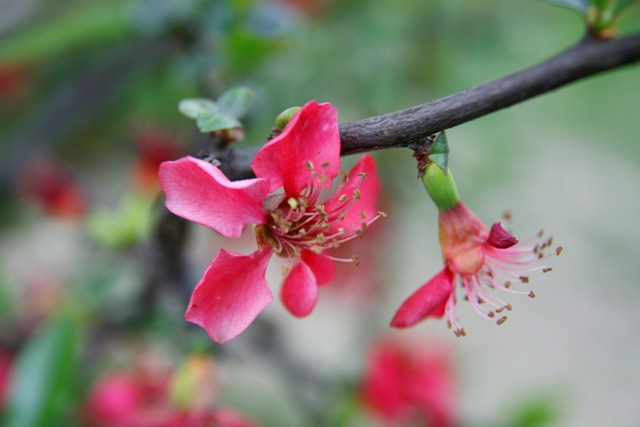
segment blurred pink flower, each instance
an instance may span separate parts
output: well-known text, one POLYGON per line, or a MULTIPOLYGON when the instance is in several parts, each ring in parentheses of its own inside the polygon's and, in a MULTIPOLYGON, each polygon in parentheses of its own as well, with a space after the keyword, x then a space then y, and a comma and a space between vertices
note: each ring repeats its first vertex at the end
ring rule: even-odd
POLYGON ((232 409, 226 408, 215 408, 193 413, 185 412, 181 412, 176 414, 160 427, 256 427, 254 423, 232 409))
MULTIPOLYGON (((193 356, 187 360, 187 370, 178 370, 171 376, 168 371, 159 370, 116 373, 100 378, 90 392, 85 411, 87 422, 94 427, 255 427, 254 423, 230 408, 213 406, 216 395, 200 395, 207 387, 211 388, 212 374, 204 372, 198 378, 184 378, 199 372, 193 370, 193 356), (175 396, 175 383, 186 380, 194 380, 188 384, 194 388, 182 391, 190 399, 180 402, 182 396, 175 396)), ((195 356, 196 365, 211 364, 211 360, 195 356)))
POLYGON ((86 410, 88 420, 93 426, 100 427, 159 427, 173 414, 168 393, 168 376, 162 375, 153 377, 137 375, 130 373, 118 373, 101 378, 93 387, 89 395, 86 410))
MULTIPOLYGON (((496 289, 515 294, 528 294, 531 298, 535 296, 532 291, 521 291, 510 289, 512 281, 528 283, 528 273, 539 270, 545 272, 551 270, 542 265, 530 267, 547 258, 542 251, 552 245, 552 238, 544 239, 542 232, 517 247, 518 240, 506 231, 498 221, 489 230, 469 208, 459 201, 452 207, 439 212, 439 235, 445 266, 443 270, 421 287, 403 303, 391 321, 392 326, 400 328, 409 327, 428 317, 442 317, 446 312, 449 324, 457 336, 465 335, 464 329, 459 325, 455 313, 455 284, 460 283, 464 288, 467 298, 476 312, 485 318, 492 319, 505 310, 510 311, 511 305, 491 294, 489 290, 496 289), (480 306, 485 303, 492 307, 487 311, 480 306)), ((502 316, 495 321, 501 325, 508 317, 502 316)), ((555 254, 559 254, 562 248, 557 248, 555 254)))
POLYGON ((135 133, 135 141, 138 147, 138 157, 134 167, 134 185, 138 191, 154 194, 159 190, 158 171, 160 166, 163 162, 175 159, 179 154, 180 150, 177 141, 167 136, 158 130, 149 127, 137 129, 135 133))
POLYGON ((302 317, 311 313, 317 301, 318 286, 331 282, 335 272, 334 261, 357 262, 357 258, 341 259, 330 256, 325 252, 362 235, 370 224, 382 215, 375 210, 380 184, 372 156, 363 156, 347 175, 340 172, 340 140, 337 124, 337 110, 329 104, 319 104, 313 101, 305 105, 290 121, 282 132, 262 147, 250 165, 258 178, 231 182, 215 165, 190 157, 163 163, 160 169, 161 185, 167 195, 166 206, 174 214, 209 227, 229 238, 238 238, 246 224, 254 224, 258 250, 249 256, 221 250, 194 290, 185 318, 203 327, 214 341, 222 343, 239 335, 273 299, 265 279, 266 265, 273 254, 286 259, 281 297, 286 308, 295 316, 302 317), (340 173, 340 179, 332 194, 321 203, 321 190, 329 188, 340 173))
POLYGON ((11 380, 11 376, 13 361, 13 356, 9 353, 2 349, 0 349, 0 412, 5 405, 8 397, 11 380))
POLYGON ((6 101, 15 100, 15 95, 23 91, 29 87, 29 80, 27 74, 27 69, 23 66, 17 64, 5 63, 0 63, 0 101, 6 101))
POLYGON ((37 158, 29 164, 23 177, 22 188, 23 192, 26 197, 39 203, 48 214, 58 217, 76 219, 83 217, 86 212, 86 200, 78 183, 73 179, 66 166, 57 160, 50 158, 37 158))
POLYGON ((420 425, 432 427, 447 427, 455 425, 454 401, 455 399, 453 375, 449 355, 441 348, 429 347, 387 339, 376 342, 368 354, 364 380, 361 387, 361 395, 364 403, 369 410, 389 426, 420 425))

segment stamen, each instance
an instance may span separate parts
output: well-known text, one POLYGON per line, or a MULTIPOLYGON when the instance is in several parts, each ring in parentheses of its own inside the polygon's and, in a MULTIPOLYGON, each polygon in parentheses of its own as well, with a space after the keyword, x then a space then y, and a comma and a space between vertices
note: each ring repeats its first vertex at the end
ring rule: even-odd
POLYGON ((501 325, 507 320, 507 316, 504 316, 502 317, 496 321, 497 325, 501 325))

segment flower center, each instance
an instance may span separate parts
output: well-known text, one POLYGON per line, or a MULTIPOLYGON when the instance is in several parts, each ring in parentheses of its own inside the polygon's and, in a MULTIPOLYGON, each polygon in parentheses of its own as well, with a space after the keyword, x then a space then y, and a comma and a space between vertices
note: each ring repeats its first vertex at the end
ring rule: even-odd
MULTIPOLYGON (((337 248, 340 244, 358 237, 362 237, 370 224, 385 214, 379 211, 373 218, 367 218, 366 213, 361 209, 357 215, 347 215, 361 198, 359 189, 363 180, 367 177, 364 173, 358 175, 358 182, 349 189, 345 189, 348 179, 347 174, 341 173, 340 181, 334 192, 322 203, 318 203, 322 180, 314 179, 298 196, 282 197, 273 208, 265 207, 269 215, 265 223, 256 226, 255 231, 259 247, 269 246, 277 255, 287 258, 299 257, 302 250, 308 250, 320 255, 325 249, 337 248)), ((333 260, 358 263, 358 259, 354 256, 346 259, 336 258, 323 254, 333 260)))

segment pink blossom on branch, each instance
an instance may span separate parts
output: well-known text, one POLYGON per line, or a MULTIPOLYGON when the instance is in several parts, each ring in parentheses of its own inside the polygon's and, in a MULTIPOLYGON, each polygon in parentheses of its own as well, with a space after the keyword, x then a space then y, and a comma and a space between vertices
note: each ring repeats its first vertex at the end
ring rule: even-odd
POLYGON ((321 104, 311 101, 295 114, 280 134, 271 140, 259 151, 251 166, 257 178, 231 182, 215 165, 190 157, 163 163, 159 173, 161 185, 167 196, 166 205, 171 212, 186 219, 209 227, 228 238, 238 238, 246 225, 254 224, 258 250, 249 256, 221 251, 194 290, 185 318, 203 327, 214 341, 222 343, 239 335, 273 299, 264 277, 269 258, 274 254, 286 260, 281 298, 286 308, 297 317, 309 316, 317 301, 317 287, 332 282, 334 274, 334 261, 357 262, 357 258, 341 259, 331 256, 329 252, 343 243, 363 235, 369 225, 381 216, 376 207, 380 184, 373 157, 363 156, 347 175, 340 171, 340 140, 337 123, 337 110, 329 104, 321 104), (324 194, 337 179, 337 183, 328 196, 324 194))
POLYGON ((528 295, 535 298, 533 291, 515 290, 511 288, 513 282, 529 283, 529 273, 536 271, 546 272, 552 270, 539 263, 550 256, 559 254, 563 248, 559 247, 551 255, 544 255, 544 251, 552 245, 552 238, 543 238, 543 232, 519 245, 517 239, 505 230, 498 221, 489 230, 477 216, 460 201, 450 171, 446 174, 433 162, 427 166, 423 180, 426 188, 439 209, 439 236, 445 266, 442 271, 422 286, 403 303, 392 319, 391 326, 399 328, 409 327, 428 317, 442 317, 446 312, 449 327, 453 327, 456 336, 464 336, 465 332, 458 322, 455 313, 456 296, 455 287, 459 283, 464 290, 466 298, 478 314, 488 319, 494 319, 499 326, 507 320, 504 311, 511 311, 511 305, 490 293, 497 289, 507 293, 528 295), (485 304, 490 307, 486 310, 481 304, 485 304))

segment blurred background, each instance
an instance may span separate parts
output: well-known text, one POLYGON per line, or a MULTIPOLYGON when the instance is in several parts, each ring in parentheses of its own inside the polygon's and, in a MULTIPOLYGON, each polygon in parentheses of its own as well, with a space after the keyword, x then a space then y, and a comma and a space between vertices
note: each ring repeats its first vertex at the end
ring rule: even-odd
MULTIPOLYGON (((163 200, 156 177, 159 162, 198 152, 207 138, 176 108, 181 99, 199 97, 216 98, 231 87, 246 86, 254 92, 254 103, 244 119, 245 137, 237 147, 257 146, 265 142, 278 112, 313 99, 335 105, 342 123, 401 109, 477 85, 539 62, 578 42, 584 31, 579 14, 535 0, 348 0, 75 0, 0 0, 0 408, 5 426, 158 426, 170 418, 175 425, 266 426, 454 425, 465 426, 636 426, 640 417, 640 314, 639 307, 640 201, 640 72, 637 65, 600 75, 448 131, 450 160, 462 199, 488 224, 510 210, 514 235, 523 240, 544 228, 565 251, 551 262, 553 273, 531 276, 536 299, 512 297, 509 321, 499 327, 475 314, 469 304, 460 300, 457 311, 468 336, 457 339, 442 320, 429 320, 405 331, 389 330, 388 323, 403 299, 443 268, 437 236, 437 212, 416 177, 415 161, 406 148, 374 153, 384 182, 380 205, 390 216, 353 248, 363 265, 341 267, 336 284, 322 289, 318 308, 303 321, 290 316, 276 299, 244 334, 222 346, 211 342, 204 331, 183 321, 188 294, 220 248, 248 254, 256 247, 251 229, 238 241, 227 241, 205 227, 187 224, 185 246, 186 278, 167 277, 173 269, 153 257, 163 200), (412 424, 401 424, 385 407, 393 397, 376 402, 372 374, 388 371, 395 361, 377 366, 376 351, 397 346, 422 363, 398 384, 426 375, 437 397, 417 404, 412 424)), ((617 29, 624 34, 640 31, 640 7, 624 14, 617 29)), ((279 293, 280 269, 274 262, 268 273, 274 294, 279 293)), ((343 171, 357 158, 343 157, 343 171)))

